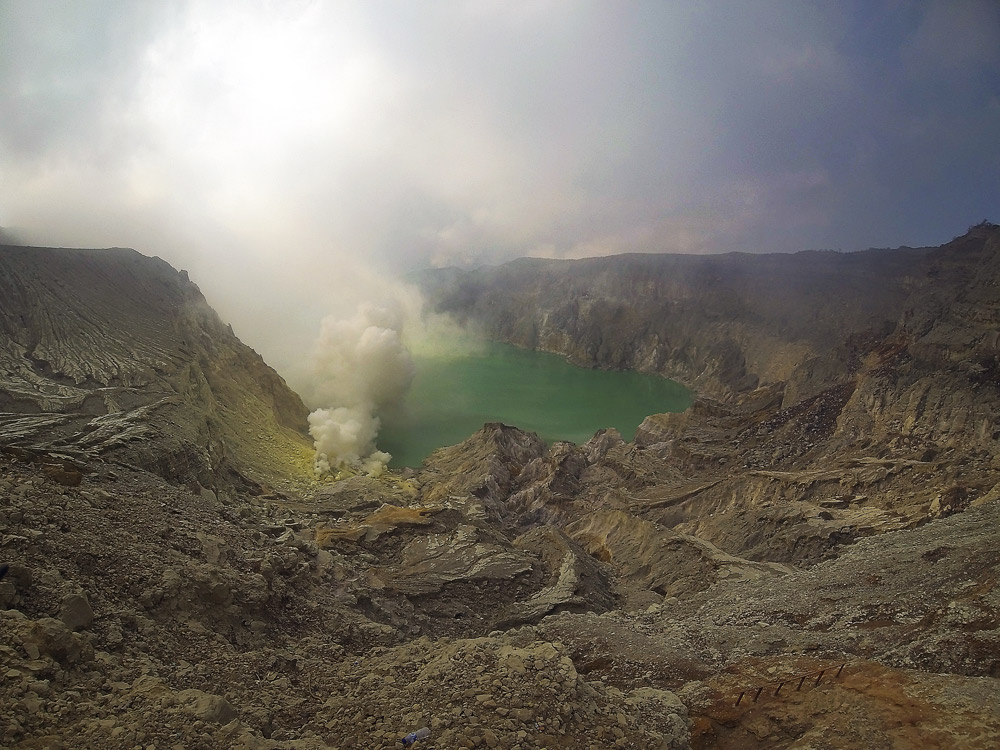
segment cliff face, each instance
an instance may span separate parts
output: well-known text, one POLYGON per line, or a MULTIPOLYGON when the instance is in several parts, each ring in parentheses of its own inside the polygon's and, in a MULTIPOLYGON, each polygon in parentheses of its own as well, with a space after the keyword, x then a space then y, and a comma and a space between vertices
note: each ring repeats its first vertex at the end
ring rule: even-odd
POLYGON ((830 360, 845 357, 853 341, 885 336, 894 327, 930 250, 908 250, 856 253, 808 252, 791 255, 629 255, 574 261, 523 259, 499 267, 466 272, 427 273, 422 281, 437 308, 481 329, 485 335, 521 346, 560 353, 585 366, 653 372, 678 379, 707 394, 722 395, 743 391, 763 383, 786 380, 798 369, 808 365, 818 372, 838 369, 830 360))
POLYGON ((163 261, 126 249, 80 250, 0 246, 0 439, 5 445, 52 452, 83 459, 97 456, 152 468, 166 478, 217 488, 305 474, 311 448, 305 434, 306 408, 283 380, 225 326, 184 272, 178 272, 163 261))
POLYGON ((840 424, 841 431, 865 431, 875 439, 922 441, 953 447, 961 446, 995 451, 1000 434, 995 423, 1000 385, 1000 226, 981 227, 933 252, 922 266, 918 284, 904 306, 897 326, 891 335, 871 348, 857 378, 857 388, 840 424))
POLYGON ((854 379, 872 361, 905 351, 921 369, 943 366, 955 375, 963 367, 971 386, 996 379, 997 334, 996 317, 1000 229, 986 222, 940 248, 876 250, 855 253, 805 252, 789 255, 628 255, 573 261, 523 259, 498 267, 463 272, 455 269, 426 272, 420 280, 435 307, 482 331, 486 336, 524 347, 559 353, 584 366, 647 371, 678 379, 706 396, 726 399, 764 385, 781 384, 785 407, 812 396, 832 385, 854 379))

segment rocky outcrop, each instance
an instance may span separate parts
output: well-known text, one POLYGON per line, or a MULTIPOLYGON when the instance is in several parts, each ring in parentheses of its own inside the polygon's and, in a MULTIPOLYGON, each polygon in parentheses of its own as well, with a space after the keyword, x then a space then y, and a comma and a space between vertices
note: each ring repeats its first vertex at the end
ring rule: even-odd
POLYGON ((96 456, 148 467, 174 481, 195 481, 204 487, 222 489, 239 484, 272 482, 281 477, 305 476, 310 456, 304 405, 278 375, 224 325, 189 278, 162 261, 126 249, 78 250, 0 246, 0 443, 84 460, 96 456))
POLYGON ((498 423, 487 423, 482 429, 460 444, 435 451, 424 463, 417 479, 425 488, 422 494, 423 502, 447 505, 457 502, 466 505, 471 501, 480 517, 500 521, 509 515, 504 505, 512 490, 518 483, 522 470, 547 452, 545 444, 537 435, 498 423))
POLYGON ((567 533, 581 544, 592 555, 616 568, 623 579, 633 587, 650 590, 666 597, 685 596, 706 589, 719 578, 753 578, 764 575, 779 575, 790 572, 789 568, 771 563, 754 563, 726 554, 713 545, 697 537, 669 530, 621 511, 596 511, 567 526, 567 533))

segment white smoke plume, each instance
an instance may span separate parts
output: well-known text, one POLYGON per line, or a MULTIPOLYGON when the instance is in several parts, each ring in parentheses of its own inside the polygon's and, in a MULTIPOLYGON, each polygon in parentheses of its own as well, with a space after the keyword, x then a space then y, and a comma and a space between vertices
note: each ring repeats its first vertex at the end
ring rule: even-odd
POLYGON ((324 473, 348 465, 371 475, 379 475, 392 456, 376 449, 376 440, 380 426, 379 410, 401 399, 411 384, 414 374, 413 360, 402 339, 404 304, 397 303, 391 306, 360 305, 352 317, 342 320, 329 315, 322 321, 321 330, 312 350, 312 370, 305 396, 307 403, 326 405, 309 414, 310 433, 315 440, 317 473, 324 473))

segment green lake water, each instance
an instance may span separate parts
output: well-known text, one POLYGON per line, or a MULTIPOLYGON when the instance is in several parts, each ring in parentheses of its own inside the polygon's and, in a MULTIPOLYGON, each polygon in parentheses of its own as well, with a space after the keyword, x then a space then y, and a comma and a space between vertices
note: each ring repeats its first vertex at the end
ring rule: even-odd
POLYGON ((630 372, 592 370, 574 366, 558 355, 518 349, 504 344, 484 342, 461 353, 415 353, 416 377, 403 405, 383 414, 378 449, 392 453, 391 467, 418 466, 434 449, 461 442, 488 422, 500 422, 538 433, 545 441, 564 440, 580 443, 587 441, 599 428, 616 427, 627 441, 633 439, 635 430, 645 417, 656 413, 685 411, 693 399, 689 390, 676 382, 656 376, 630 372))

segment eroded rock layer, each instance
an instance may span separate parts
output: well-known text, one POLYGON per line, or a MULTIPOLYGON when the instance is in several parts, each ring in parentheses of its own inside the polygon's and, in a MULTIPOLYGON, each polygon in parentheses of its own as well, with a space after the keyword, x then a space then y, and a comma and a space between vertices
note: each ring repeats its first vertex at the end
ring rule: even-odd
POLYGON ((100 455, 147 467, 175 481, 195 481, 208 488, 222 488, 287 476, 305 476, 309 458, 304 405, 278 375, 224 325, 189 278, 158 258, 149 258, 129 249, 81 250, 3 246, 0 255, 0 441, 9 446, 60 452, 70 461, 100 455))

